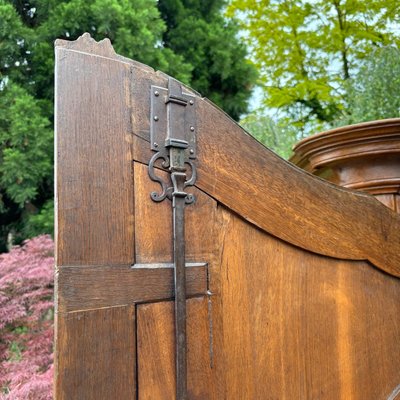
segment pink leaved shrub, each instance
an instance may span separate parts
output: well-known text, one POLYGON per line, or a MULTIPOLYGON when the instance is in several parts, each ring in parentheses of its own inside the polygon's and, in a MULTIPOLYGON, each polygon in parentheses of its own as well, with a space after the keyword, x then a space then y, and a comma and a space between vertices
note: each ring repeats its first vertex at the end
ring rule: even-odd
POLYGON ((21 246, 16 246, 8 253, 0 254, 0 400, 52 400, 53 350, 53 270, 54 262, 53 251, 54 245, 50 236, 44 235, 27 241, 21 246))

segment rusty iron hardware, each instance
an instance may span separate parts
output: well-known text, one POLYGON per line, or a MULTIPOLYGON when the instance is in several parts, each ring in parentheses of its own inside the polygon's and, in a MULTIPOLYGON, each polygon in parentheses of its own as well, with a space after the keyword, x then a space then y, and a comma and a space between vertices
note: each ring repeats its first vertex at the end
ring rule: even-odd
POLYGON ((169 77, 168 89, 155 86, 151 86, 151 124, 150 128, 151 148, 154 151, 159 151, 170 144, 178 147, 187 149, 186 154, 189 159, 196 159, 196 143, 195 96, 189 94, 183 93, 179 82, 169 77))
POLYGON ((175 331, 176 353, 176 400, 187 400, 187 348, 186 325, 186 285, 185 262, 185 206, 195 201, 194 195, 185 191, 188 186, 194 185, 196 178, 196 168, 193 161, 196 157, 195 97, 182 92, 182 88, 178 81, 169 78, 168 89, 155 86, 151 86, 151 122, 150 129, 151 149, 156 152, 150 160, 148 172, 151 179, 161 185, 161 193, 151 192, 151 199, 156 202, 160 202, 168 198, 172 200, 173 218, 173 241, 175 296, 175 331), (160 160, 159 167, 170 172, 168 182, 156 175, 156 164, 160 160))

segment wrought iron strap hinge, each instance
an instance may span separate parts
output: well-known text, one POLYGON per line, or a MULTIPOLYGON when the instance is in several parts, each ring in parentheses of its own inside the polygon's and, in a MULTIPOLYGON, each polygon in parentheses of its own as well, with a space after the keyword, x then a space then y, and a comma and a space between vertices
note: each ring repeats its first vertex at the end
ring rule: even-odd
MULTIPOLYGON (((185 188, 194 184, 196 180, 196 172, 195 165, 193 161, 196 157, 196 121, 195 116, 196 104, 196 100, 195 96, 182 92, 182 88, 178 81, 169 78, 168 85, 168 89, 156 86, 151 86, 151 108, 150 133, 151 149, 156 152, 149 162, 149 175, 152 180, 158 182, 161 186, 161 193, 151 192, 151 198, 156 202, 162 201, 167 197, 171 200, 173 191, 178 189, 176 185, 180 178, 175 174, 179 172, 185 174, 186 178, 180 190, 183 194, 185 188), (161 159, 160 167, 171 172, 171 182, 166 182, 156 174, 155 163, 161 159)), ((186 193, 185 200, 187 204, 194 202, 194 196, 186 193)))
POLYGON ((148 169, 150 178, 161 185, 161 193, 151 192, 152 201, 160 202, 168 198, 172 200, 173 218, 173 242, 175 298, 175 332, 176 354, 176 400, 187 400, 187 358, 186 315, 185 228, 185 205, 194 202, 195 197, 184 190, 188 187, 195 184, 196 178, 196 169, 193 161, 196 157, 196 122, 195 118, 196 100, 194 96, 182 92, 182 87, 176 80, 169 78, 168 89, 155 86, 151 86, 151 106, 150 127, 151 149, 156 152, 150 160, 148 169), (166 181, 156 174, 157 169, 155 163, 160 160, 161 162, 159 166, 170 172, 169 179, 166 181))

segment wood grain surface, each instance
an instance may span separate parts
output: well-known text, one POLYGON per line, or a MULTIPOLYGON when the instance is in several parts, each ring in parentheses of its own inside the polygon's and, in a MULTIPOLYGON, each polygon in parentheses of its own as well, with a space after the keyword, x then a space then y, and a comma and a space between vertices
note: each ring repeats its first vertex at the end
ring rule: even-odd
POLYGON ((136 387, 135 380, 136 370, 135 306, 108 308, 70 313, 61 313, 57 314, 56 328, 58 332, 55 353, 55 395, 58 400, 95 400, 118 399, 131 400, 135 399, 136 387))
POLYGON ((201 117, 198 142, 199 146, 199 175, 198 186, 246 219, 266 231, 290 243, 314 252, 338 258, 353 259, 366 259, 385 271, 400 276, 400 217, 394 214, 371 197, 338 188, 308 174, 304 173, 266 149, 258 143, 208 102, 203 102, 198 106, 201 117), (221 137, 229 137, 229 146, 221 137))
MULTIPOLYGON (((175 398, 174 309, 173 302, 158 303, 139 305, 137 313, 138 325, 138 400, 174 400, 175 398)), ((208 310, 208 299, 203 297, 187 300, 187 309, 188 315, 187 320, 188 342, 188 394, 190 400, 202 400, 215 398, 213 393, 212 374, 212 348, 208 310)))
POLYGON ((133 237, 134 218, 133 205, 133 182, 131 146, 130 106, 130 97, 129 93, 131 73, 130 66, 115 60, 95 57, 86 53, 70 51, 58 46, 56 50, 56 137, 56 233, 57 250, 56 255, 58 265, 116 265, 134 262, 133 237))
MULTIPOLYGON (((219 314, 213 314, 214 342, 218 342, 224 348, 214 359, 217 371, 226 379, 224 399, 280 399, 385 400, 400 381, 400 348, 398 338, 400 334, 400 281, 375 269, 365 262, 343 261, 316 255, 294 247, 259 230, 226 210, 221 209, 225 233, 221 245, 221 261, 217 287, 210 276, 211 290, 222 297, 219 314)), ((213 302, 219 300, 212 297, 213 302)))
POLYGON ((393 211, 398 212, 400 211, 397 207, 397 198, 400 198, 400 193, 399 195, 387 194, 383 194, 374 196, 382 203, 393 210, 393 211))
POLYGON ((395 202, 400 193, 400 118, 392 118, 345 126, 316 134, 302 140, 294 146, 294 154, 290 160, 305 170, 343 187, 359 190, 372 194, 381 202, 396 212, 398 212, 395 202))
MULTIPOLYGON (((395 393, 400 381, 400 280, 393 276, 400 276, 400 217, 371 197, 337 187, 312 176, 282 160, 253 139, 210 102, 197 97, 197 152, 198 180, 193 192, 197 197, 196 203, 186 208, 187 262, 207 262, 209 267, 188 269, 189 295, 208 294, 188 300, 188 331, 189 399, 236 400, 386 400, 395 393)), ((166 87, 166 76, 115 54, 108 42, 95 43, 88 36, 71 44, 58 43, 56 75, 57 89, 57 198, 56 350, 55 355, 56 400, 151 399, 174 399, 174 381, 173 302, 161 300, 172 296, 171 269, 130 269, 132 264, 172 262, 171 203, 154 204, 150 199, 150 191, 159 189, 147 176, 147 164, 152 154, 149 147, 150 84, 166 87)))
MULTIPOLYGON (((83 266, 79 267, 63 267, 59 269, 58 278, 58 312, 66 312, 140 303, 148 301, 171 299, 174 295, 174 285, 173 268, 133 268, 129 266, 83 266)), ((205 294, 207 290, 207 266, 201 267, 187 267, 186 277, 187 287, 187 295, 191 296, 205 294)))
MULTIPOLYGON (((156 203, 150 200, 150 192, 160 190, 159 185, 149 179, 147 166, 139 163, 134 163, 135 175, 135 197, 136 201, 135 212, 135 248, 136 262, 140 263, 163 262, 172 262, 172 251, 173 245, 171 233, 172 229, 172 215, 171 202, 167 200, 161 203, 156 203)), ((187 188, 196 197, 195 204, 187 206, 185 210, 186 240, 186 262, 210 262, 210 256, 214 249, 215 224, 212 222, 215 218, 217 206, 217 202, 196 188, 187 188)), ((165 180, 167 174, 163 173, 165 180)), ((163 171, 158 171, 161 176, 163 171)))

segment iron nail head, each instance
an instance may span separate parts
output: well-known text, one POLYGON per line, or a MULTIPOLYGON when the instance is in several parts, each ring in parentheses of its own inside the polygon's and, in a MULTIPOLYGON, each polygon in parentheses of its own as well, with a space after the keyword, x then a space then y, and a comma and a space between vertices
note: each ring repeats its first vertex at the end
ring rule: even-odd
POLYGON ((154 120, 157 121, 159 120, 159 117, 158 116, 154 116, 154 120))

